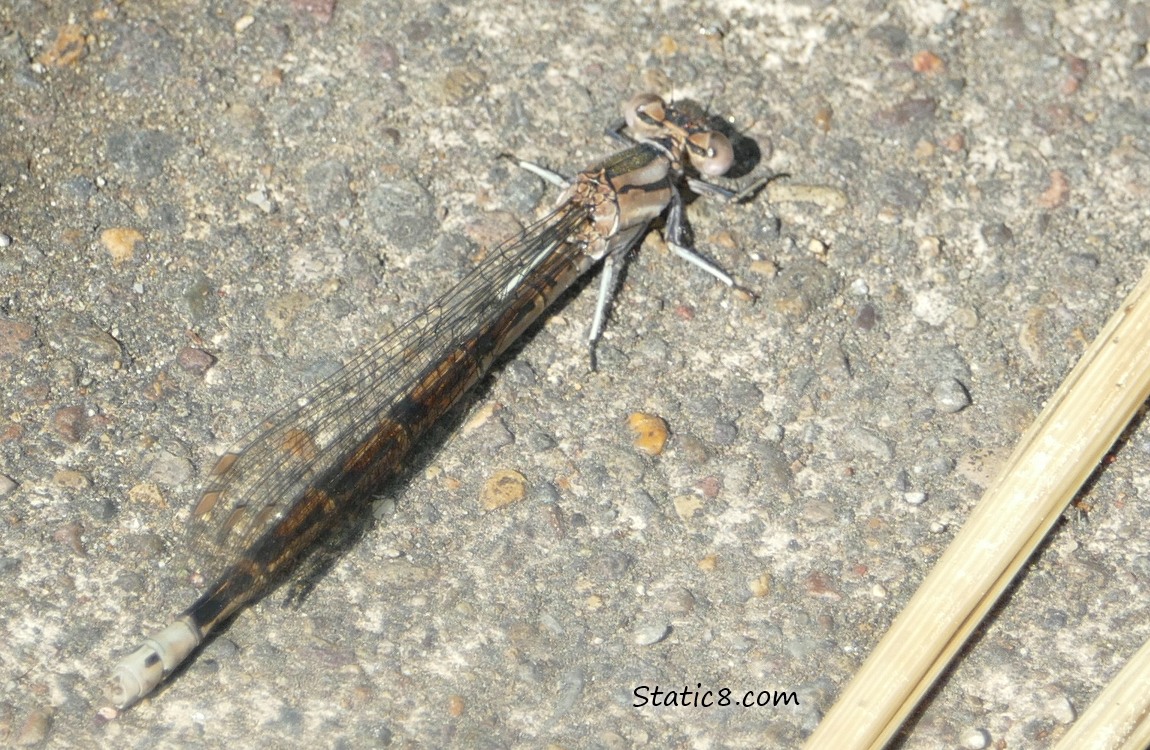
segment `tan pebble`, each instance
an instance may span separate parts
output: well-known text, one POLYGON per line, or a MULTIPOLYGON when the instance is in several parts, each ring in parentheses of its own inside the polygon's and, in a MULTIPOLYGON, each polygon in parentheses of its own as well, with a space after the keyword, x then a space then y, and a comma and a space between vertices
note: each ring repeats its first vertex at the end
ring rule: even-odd
POLYGON ((498 410, 502 408, 502 405, 496 402, 488 402, 470 416, 461 428, 461 434, 465 435, 469 435, 477 429, 487 423, 498 410))
POLYGON ((284 79, 284 69, 277 67, 273 67, 262 74, 260 80, 260 86, 266 88, 272 88, 277 87, 283 83, 284 79))
POLYGON ((735 286, 732 291, 732 295, 742 303, 754 303, 757 299, 756 294, 746 289, 735 286))
POLYGON ((442 99, 445 104, 458 104, 469 100, 480 94, 487 87, 487 78, 484 72, 474 67, 457 67, 448 72, 442 81, 440 91, 442 99))
POLYGON ((711 572, 715 570, 717 566, 717 556, 713 554, 709 554, 699 560, 697 564, 699 568, 705 572, 711 572))
POLYGON ((500 470, 487 480, 482 491, 480 499, 482 507, 486 510, 495 510, 523 500, 526 496, 526 477, 515 470, 500 470))
POLYGON ((751 263, 750 268, 753 273, 769 278, 774 278, 778 273, 778 267, 775 262, 768 260, 756 260, 751 263))
POLYGON ((925 50, 916 53, 912 59, 912 66, 914 71, 918 73, 931 74, 939 73, 944 67, 944 63, 942 59, 933 53, 925 50))
POLYGON ((457 694, 449 696, 449 712, 452 717, 461 717, 465 710, 465 702, 463 697, 457 694))
POLYGON ((53 482, 56 486, 64 488, 77 490, 87 488, 90 484, 90 480, 83 473, 76 471, 67 469, 63 469, 56 472, 53 476, 53 482))
POLYGON ((941 257, 942 251, 942 245, 941 240, 936 236, 928 235, 920 238, 917 243, 917 249, 920 256, 924 258, 933 260, 941 257))
POLYGON ((87 55, 88 50, 87 39, 81 27, 72 23, 61 27, 53 44, 36 58, 38 62, 46 66, 64 67, 74 64, 87 55))
POLYGON ((772 203, 804 202, 818 205, 831 212, 840 210, 847 206, 849 201, 847 194, 843 190, 831 186, 775 182, 770 182, 766 188, 768 200, 772 203))
POLYGON ((168 507, 157 485, 148 482, 135 485, 128 490, 128 500, 135 503, 144 503, 161 507, 168 507))
POLYGON ((100 235, 100 241, 111 257, 114 265, 119 265, 133 257, 135 245, 143 240, 143 236, 137 229, 122 227, 117 227, 104 230, 100 235))
POLYGON ((14 737, 10 737, 13 747, 28 747, 40 745, 46 740, 52 723, 52 715, 49 710, 38 709, 31 712, 14 737))
POLYGON ((665 56, 670 56, 679 51, 679 46, 672 36, 664 34, 659 39, 655 47, 655 52, 660 55, 665 56))
POLYGON ((1038 203, 1041 208, 1053 209, 1066 203, 1070 192, 1069 180, 1065 172, 1058 170, 1053 170, 1050 175, 1050 186, 1038 197, 1038 203))
POLYGON ((604 604, 604 599, 599 595, 590 595, 585 600, 585 605, 588 610, 596 610, 602 608, 604 604))
POLYGON ((833 121, 833 109, 828 105, 820 107, 816 112, 814 120, 816 126, 824 133, 829 132, 833 121))
POLYGON ((301 291, 295 291, 283 295, 271 301, 266 305, 264 313, 265 317, 277 332, 283 332, 295 321, 297 317, 313 303, 313 297, 301 291))
POLYGON ((720 246, 729 249, 736 249, 738 244, 731 233, 725 230, 721 230, 710 237, 707 246, 720 246))
POLYGON ((952 152, 962 151, 965 147, 965 136, 959 132, 946 138, 942 142, 943 146, 952 152))
POLYGON ((665 446, 669 433, 667 423, 660 417, 648 413, 634 412, 628 418, 628 427, 637 434, 632 444, 637 450, 652 456, 661 454, 665 446))
POLYGON ((675 498, 673 502, 676 512, 684 521, 689 520, 697 513, 702 510, 703 506, 702 499, 694 495, 683 495, 675 498))
POLYGON ((763 573, 763 574, 749 581, 748 586, 753 596, 757 598, 762 598, 766 596, 770 593, 771 577, 769 573, 763 573))

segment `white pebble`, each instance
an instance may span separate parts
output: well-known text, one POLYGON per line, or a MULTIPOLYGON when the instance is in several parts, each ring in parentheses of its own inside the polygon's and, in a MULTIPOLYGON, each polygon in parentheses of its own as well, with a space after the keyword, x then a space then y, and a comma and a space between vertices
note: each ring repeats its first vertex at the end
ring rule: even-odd
POLYGON ((971 750, 983 750, 990 745, 990 734, 984 729, 974 729, 967 733, 963 738, 961 747, 971 750))
POLYGON ((261 209, 265 213, 271 213, 272 209, 272 205, 270 200, 264 190, 256 190, 245 196, 245 200, 261 209))
POLYGON ((1077 713, 1074 708, 1068 697, 1064 695, 1053 696, 1047 703, 1046 709, 1057 723, 1065 725, 1073 724, 1077 717, 1077 713))
POLYGON ((933 389, 932 396, 937 406, 946 413, 955 413, 969 406, 971 402, 969 393, 964 385, 954 378, 948 378, 938 382, 933 389))
POLYGON ((671 629, 669 625, 663 624, 652 624, 640 628, 635 631, 634 637, 634 641, 637 645, 644 646, 652 645, 661 641, 669 634, 671 629))
POLYGON ((926 499, 926 493, 919 491, 913 491, 909 492, 905 492, 903 496, 905 501, 909 504, 915 506, 923 504, 926 499))

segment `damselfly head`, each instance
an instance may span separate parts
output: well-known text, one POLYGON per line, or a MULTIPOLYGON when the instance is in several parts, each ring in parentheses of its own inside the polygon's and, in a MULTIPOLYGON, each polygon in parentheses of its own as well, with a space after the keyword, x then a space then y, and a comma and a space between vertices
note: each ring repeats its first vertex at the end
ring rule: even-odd
POLYGON ((623 107, 623 113, 628 127, 637 137, 653 137, 663 133, 667 117, 666 105, 663 99, 654 94, 640 94, 631 98, 623 107))
POLYGON ((706 130, 692 133, 686 138, 686 149, 691 163, 701 175, 713 177, 725 174, 732 166, 734 155, 732 146, 728 138, 720 132, 706 130))
POLYGON ((686 150, 691 164, 701 175, 711 177, 726 174, 733 162, 733 149, 726 135, 700 127, 700 121, 687 112, 679 111, 668 106, 662 98, 652 94, 639 94, 629 100, 624 106, 624 114, 627 125, 635 137, 641 140, 670 136, 686 150))

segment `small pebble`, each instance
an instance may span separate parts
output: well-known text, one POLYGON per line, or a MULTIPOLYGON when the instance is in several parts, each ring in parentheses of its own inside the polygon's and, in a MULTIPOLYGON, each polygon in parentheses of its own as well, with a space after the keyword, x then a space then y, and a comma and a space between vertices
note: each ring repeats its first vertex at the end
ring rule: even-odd
POLYGON ((1013 242, 1013 232, 1005 223, 989 223, 980 227, 980 234, 990 247, 1001 247, 1013 242))
POLYGON ((971 404, 971 398, 965 386, 955 378, 946 378, 936 383, 932 391, 932 398, 939 409, 946 413, 956 413, 964 409, 971 404))
POLYGON ((909 492, 905 492, 903 496, 905 501, 909 504, 915 506, 923 504, 926 499, 926 495, 924 492, 914 491, 909 492))
POLYGON ((671 633, 671 626, 666 624, 652 624, 640 628, 635 631, 634 638, 634 642, 638 645, 643 646, 647 646, 655 644, 666 638, 671 633))
POLYGON ((847 206, 849 201, 845 192, 838 188, 827 186, 798 184, 781 181, 773 181, 768 184, 766 189, 768 200, 771 204, 795 202, 811 203, 820 206, 829 212, 837 211, 847 206))
POLYGON ((420 183, 407 179, 395 179, 380 182, 366 189, 361 199, 361 205, 375 230, 391 245, 398 250, 416 250, 430 243, 435 238, 439 225, 436 219, 434 198, 420 183))
POLYGON ((929 51, 924 50, 914 54, 912 58, 912 69, 917 73, 932 75, 940 72, 944 69, 945 65, 941 58, 929 51))
POLYGON ((132 258, 136 244, 144 239, 142 234, 137 229, 122 227, 114 227, 102 231, 100 235, 100 242, 111 257, 114 266, 118 266, 132 258))
POLYGON ((244 197, 246 201, 256 206, 265 213, 271 213, 273 209, 272 203, 265 190, 262 189, 251 192, 244 197))
POLYGON ((758 598, 766 597, 770 593, 771 585, 771 577, 770 573, 764 573, 748 582, 748 587, 753 597, 758 598))
POLYGON ((88 488, 91 484, 91 480, 84 474, 75 470, 65 469, 59 469, 53 476, 53 484, 62 488, 76 490, 80 490, 88 488))
POLYGON ((666 598, 665 603, 665 607, 668 613, 673 615, 684 616, 690 614, 695 608, 696 604, 696 600, 693 594, 688 590, 684 588, 679 588, 670 593, 666 598))
POLYGON ((966 733, 962 740, 962 747, 968 750, 982 750, 990 745, 990 734, 984 729, 975 729, 966 733))
POLYGON ((845 436, 849 444, 858 451, 870 455, 879 460, 888 461, 894 459, 894 449, 889 441, 861 427, 849 428, 845 436))
POLYGON ((669 432, 667 424, 663 419, 655 415, 639 412, 634 412, 628 418, 628 427, 637 434, 632 444, 637 450, 651 456, 658 455, 662 453, 668 438, 669 432))
POLYGON ((11 245, 12 241, 12 237, 5 233, 0 233, 0 247, 7 247, 11 245))
POLYGON ((97 711, 96 716, 96 722, 98 726, 101 726, 115 720, 119 717, 120 713, 117 709, 111 706, 104 706, 97 711))
POLYGON ((155 484, 148 482, 135 485, 128 490, 128 500, 133 503, 143 503, 163 508, 168 506, 159 489, 155 484))
POLYGON ((513 470, 499 470, 486 481, 480 496, 481 505, 486 510, 495 510, 522 501, 527 495, 526 487, 527 483, 526 477, 517 471, 513 470))
POLYGON ((41 745, 46 739, 52 723, 52 715, 48 710, 38 709, 31 713, 14 736, 9 738, 13 747, 29 747, 41 745))
POLYGON ((150 466, 147 471, 148 479, 160 485, 171 486, 178 486, 189 480, 193 474, 194 468, 189 460, 165 450, 160 450, 151 456, 150 466))
POLYGON ((1064 695, 1058 695, 1051 698, 1047 703, 1046 707, 1052 718, 1059 724, 1068 725, 1073 723, 1077 718, 1077 713, 1068 697, 1064 695))
POLYGON ((210 368, 215 364, 216 360, 211 354, 201 349, 193 347, 185 347, 176 355, 176 362, 179 367, 190 374, 201 376, 210 368))
POLYGON ((876 325, 878 317, 877 311, 872 304, 866 303, 859 308, 855 316, 854 321, 855 326, 861 330, 866 331, 872 330, 876 325))
POLYGON ((73 65, 88 55, 87 40, 83 28, 74 24, 68 24, 58 28, 56 41, 35 59, 44 66, 65 67, 73 65))
POLYGON ((779 270, 777 264, 772 261, 763 259, 754 261, 750 264, 750 270, 754 273, 769 279, 774 278, 778 275, 779 270))
POLYGON ((917 249, 920 256, 925 259, 930 260, 936 260, 940 258, 942 254, 942 242, 940 238, 932 235, 928 235, 920 238, 917 243, 917 249))
POLYGON ((82 536, 84 530, 81 524, 75 522, 71 522, 59 527, 53 533, 53 539, 58 543, 69 547, 79 556, 84 557, 89 556, 83 545, 82 536))
POLYGON ((79 442, 87 433, 89 424, 87 415, 82 407, 78 406, 60 408, 53 416, 52 423, 54 431, 67 442, 74 443, 79 442))
POLYGON ((694 495, 682 495, 676 497, 673 502, 676 512, 682 520, 686 521, 691 519, 697 513, 702 510, 703 504, 702 499, 694 495))
POLYGON ((938 107, 938 101, 931 97, 922 97, 905 99, 885 109, 880 110, 871 117, 871 123, 879 130, 883 132, 889 132, 909 125, 929 123, 935 120, 938 107))

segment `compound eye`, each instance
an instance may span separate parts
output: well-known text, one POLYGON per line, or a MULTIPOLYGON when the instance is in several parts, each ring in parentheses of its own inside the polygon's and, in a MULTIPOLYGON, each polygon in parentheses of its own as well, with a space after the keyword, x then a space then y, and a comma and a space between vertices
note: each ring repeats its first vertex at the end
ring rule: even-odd
POLYGON ((660 132, 666 117, 666 106, 664 101, 658 96, 651 94, 639 94, 630 99, 624 106, 623 113, 629 128, 635 135, 652 135, 660 132))
POLYGON ((731 143, 725 135, 712 131, 704 131, 689 135, 687 142, 687 149, 691 163, 700 174, 707 176, 721 176, 729 170, 733 162, 733 149, 731 143))

